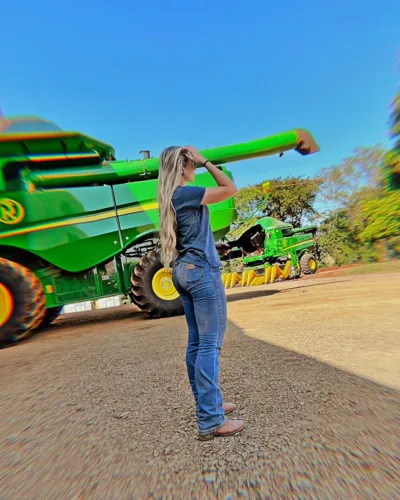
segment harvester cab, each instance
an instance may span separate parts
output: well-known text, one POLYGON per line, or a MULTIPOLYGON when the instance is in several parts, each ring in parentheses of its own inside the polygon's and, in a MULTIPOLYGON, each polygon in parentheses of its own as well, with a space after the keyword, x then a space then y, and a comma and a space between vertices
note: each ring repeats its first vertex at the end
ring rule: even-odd
MULTIPOLYGON (((2 119, 0 123, 0 341, 7 343, 21 339, 54 321, 64 305, 119 295, 127 297, 150 317, 162 317, 183 314, 181 299, 172 282, 170 269, 162 268, 158 245, 158 211, 157 198, 158 158, 152 158, 146 149, 141 159, 129 161, 116 161, 113 146, 78 132, 67 132, 51 122, 34 117, 13 119, 2 119)), ((302 130, 293 130, 272 136, 243 143, 203 150, 202 154, 232 177, 226 165, 231 162, 283 153, 292 149, 305 156, 319 150, 311 134, 302 130)), ((300 234, 279 238, 288 227, 271 227, 262 218, 253 230, 236 242, 237 250, 246 252, 256 246, 261 255, 246 255, 243 260, 254 268, 252 259, 262 257, 264 265, 272 263, 281 249, 281 256, 288 254, 282 242, 300 238, 300 234)), ((231 199, 210 206, 210 220, 215 239, 221 239, 227 234, 236 216, 235 202, 231 199)), ((217 185, 209 173, 198 173, 194 184, 206 187, 217 185)))

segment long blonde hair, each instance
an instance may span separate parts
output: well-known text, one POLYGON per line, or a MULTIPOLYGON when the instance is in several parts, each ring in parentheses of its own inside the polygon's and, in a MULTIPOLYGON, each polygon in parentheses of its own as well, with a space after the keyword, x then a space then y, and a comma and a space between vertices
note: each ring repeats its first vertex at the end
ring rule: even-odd
POLYGON ((186 164, 187 160, 185 155, 188 151, 184 148, 176 146, 172 146, 165 149, 160 156, 157 199, 159 210, 159 232, 161 251, 161 259, 164 267, 169 267, 177 253, 176 248, 176 214, 172 204, 172 196, 182 180, 182 171, 186 164))

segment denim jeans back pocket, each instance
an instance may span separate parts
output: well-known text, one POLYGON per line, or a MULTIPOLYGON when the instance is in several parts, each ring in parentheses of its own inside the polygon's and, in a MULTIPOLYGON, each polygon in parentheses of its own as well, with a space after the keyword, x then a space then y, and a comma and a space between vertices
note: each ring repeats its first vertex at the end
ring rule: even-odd
POLYGON ((182 287, 185 288, 191 287, 195 285, 200 282, 203 278, 204 274, 203 273, 203 268, 194 264, 183 262, 179 263, 178 278, 182 287))

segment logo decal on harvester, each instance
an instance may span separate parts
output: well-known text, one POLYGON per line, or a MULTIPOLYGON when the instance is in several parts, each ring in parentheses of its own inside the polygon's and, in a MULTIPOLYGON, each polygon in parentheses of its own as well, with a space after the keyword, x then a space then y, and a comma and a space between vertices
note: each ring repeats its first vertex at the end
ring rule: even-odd
POLYGON ((0 199, 0 223, 8 224, 10 225, 17 224, 23 220, 25 214, 23 206, 19 203, 13 200, 9 199, 0 199))

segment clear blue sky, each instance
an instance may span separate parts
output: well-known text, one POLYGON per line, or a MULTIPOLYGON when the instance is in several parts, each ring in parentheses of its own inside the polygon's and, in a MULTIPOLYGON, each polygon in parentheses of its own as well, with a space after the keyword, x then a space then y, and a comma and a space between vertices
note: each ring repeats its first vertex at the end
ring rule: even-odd
POLYGON ((356 147, 387 142, 387 123, 389 103, 396 91, 399 78, 395 63, 400 49, 400 0, 338 0, 331 2, 312 0, 282 2, 223 0, 157 0, 139 1, 118 0, 97 2, 86 0, 64 2, 20 0, 5 2, 1 10, 1 54, 0 105, 6 115, 35 114, 54 121, 64 129, 76 129, 111 143, 116 149, 118 158, 137 158, 139 149, 150 149, 155 156, 167 145, 191 143, 199 149, 253 139, 297 127, 308 128, 314 135, 323 150, 319 154, 304 158, 291 152, 282 158, 274 157, 233 164, 232 169, 239 186, 279 176, 294 175, 312 175, 320 168, 338 162, 356 147))

